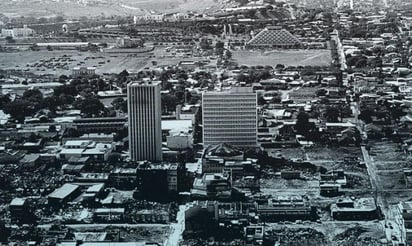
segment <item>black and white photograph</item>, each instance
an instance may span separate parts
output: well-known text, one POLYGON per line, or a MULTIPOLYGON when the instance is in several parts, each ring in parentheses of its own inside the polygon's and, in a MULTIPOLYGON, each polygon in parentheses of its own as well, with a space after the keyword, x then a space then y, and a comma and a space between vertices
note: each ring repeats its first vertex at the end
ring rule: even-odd
POLYGON ((412 245, 412 0, 0 0, 0 245, 25 246, 404 246, 412 245))

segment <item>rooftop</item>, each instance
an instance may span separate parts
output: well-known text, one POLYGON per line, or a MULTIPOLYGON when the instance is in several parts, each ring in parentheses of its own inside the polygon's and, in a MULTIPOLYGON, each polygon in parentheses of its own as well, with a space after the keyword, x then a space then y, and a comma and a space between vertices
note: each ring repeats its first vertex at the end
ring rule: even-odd
POLYGON ((89 187, 86 192, 87 193, 97 193, 101 191, 104 187, 105 186, 104 183, 100 183, 89 187))
POLYGON ((25 204, 26 200, 27 199, 21 198, 15 198, 11 201, 10 206, 23 206, 25 204))
POLYGON ((62 199, 66 197, 78 189, 79 187, 78 185, 68 184, 64 184, 63 186, 57 189, 47 196, 50 198, 62 199))
POLYGON ((167 130, 173 132, 189 132, 189 131, 192 127, 192 120, 162 120, 161 122, 161 126, 162 130, 167 130))
POLYGON ((161 82, 159 81, 146 80, 142 80, 140 81, 133 81, 131 82, 126 86, 131 87, 148 86, 156 86, 161 84, 161 82))

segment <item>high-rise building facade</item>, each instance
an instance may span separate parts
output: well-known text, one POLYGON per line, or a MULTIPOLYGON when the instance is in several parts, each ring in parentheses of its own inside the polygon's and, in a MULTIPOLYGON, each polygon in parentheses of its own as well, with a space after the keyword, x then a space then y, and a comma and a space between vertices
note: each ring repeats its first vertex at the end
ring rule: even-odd
POLYGON ((253 91, 251 87, 235 87, 231 90, 226 92, 207 92, 203 93, 202 102, 203 126, 203 142, 205 147, 223 143, 227 143, 237 147, 246 148, 252 148, 257 147, 257 95, 253 91))
POLYGON ((129 137, 129 144, 130 156, 132 160, 137 161, 147 160, 155 162, 162 161, 162 141, 161 118, 161 96, 160 94, 161 86, 160 82, 146 81, 142 82, 130 82, 127 87, 128 111, 129 137))

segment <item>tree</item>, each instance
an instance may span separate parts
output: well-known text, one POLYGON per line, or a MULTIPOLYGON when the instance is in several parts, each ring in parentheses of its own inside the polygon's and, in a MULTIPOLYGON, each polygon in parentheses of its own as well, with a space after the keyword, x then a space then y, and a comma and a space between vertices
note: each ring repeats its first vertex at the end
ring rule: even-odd
POLYGON ((56 132, 57 130, 56 131, 56 126, 54 125, 50 125, 48 131, 51 132, 56 132))
POLYGON ((74 107, 81 110, 81 113, 84 114, 88 117, 92 117, 101 116, 103 113, 105 108, 103 104, 96 98, 92 97, 89 97, 84 99, 80 99, 74 102, 74 107))
POLYGON ((128 129, 127 127, 123 127, 123 128, 119 130, 115 133, 114 140, 115 141, 120 141, 124 138, 128 136, 128 129))
POLYGON ((165 94, 167 95, 162 95, 161 101, 162 105, 162 111, 165 113, 174 112, 178 103, 179 100, 178 99, 175 95, 165 94))
POLYGON ((201 39, 201 40, 199 44, 200 48, 203 50, 207 50, 211 49, 211 47, 207 39, 201 39))
POLYGON ((277 64, 275 67, 276 70, 281 70, 285 69, 285 65, 283 64, 277 64))
POLYGON ((374 116, 375 115, 373 110, 367 109, 366 110, 362 110, 359 115, 359 119, 363 120, 366 124, 368 124, 372 122, 372 116, 374 116))
POLYGON ((226 59, 230 60, 232 57, 232 52, 228 50, 227 49, 225 53, 226 59))
POLYGON ((69 79, 68 76, 64 75, 61 75, 59 78, 59 83, 67 83, 65 82, 69 79))
POLYGON ((258 99, 258 105, 265 105, 266 103, 266 101, 263 96, 259 96, 258 99))
POLYGON ((114 109, 119 110, 125 113, 129 112, 128 111, 127 105, 127 101, 126 101, 122 98, 116 98, 116 100, 115 98, 111 104, 113 105, 114 109))
POLYGON ((8 36, 4 39, 8 42, 6 43, 15 43, 16 41, 13 37, 9 36, 8 36))
POLYGON ((6 104, 5 103, 3 110, 6 114, 10 114, 13 119, 15 119, 21 123, 23 122, 26 116, 29 116, 33 114, 37 111, 37 108, 30 101, 21 99, 18 99, 14 101, 6 104))
POLYGON ((80 137, 82 135, 78 130, 74 128, 73 128, 70 127, 66 128, 63 134, 63 137, 69 138, 72 137, 80 137))
POLYGON ((328 106, 326 109, 325 114, 325 118, 326 118, 328 122, 339 122, 340 113, 340 109, 336 107, 328 106))
POLYGON ((54 96, 50 96, 43 99, 40 104, 42 109, 48 109, 53 112, 55 112, 58 108, 58 107, 62 106, 62 102, 59 97, 54 96))
POLYGON ((124 70, 118 74, 118 79, 122 82, 128 81, 127 80, 127 76, 128 78, 129 74, 127 70, 124 70))
POLYGON ((223 49, 224 47, 224 43, 221 41, 217 41, 215 45, 215 48, 218 49, 223 49))
POLYGON ((327 92, 328 91, 324 88, 321 88, 316 91, 316 95, 317 97, 326 96, 327 92))
POLYGON ((108 163, 111 164, 115 164, 121 161, 121 154, 119 153, 114 152, 112 153, 108 156, 108 163))
POLYGON ((8 238, 10 237, 11 233, 10 229, 6 227, 4 223, 2 221, 0 224, 0 242, 2 243, 6 243, 4 244, 8 243, 8 238))
POLYGON ((56 87, 54 90, 54 94, 55 96, 59 96, 63 94, 65 95, 69 95, 74 96, 78 95, 78 91, 75 85, 64 85, 62 86, 56 87))
POLYGON ((302 109, 300 109, 298 115, 297 114, 297 119, 295 127, 295 131, 299 134, 306 136, 309 132, 310 129, 309 118, 308 114, 302 109))
POLYGON ((9 97, 9 95, 0 95, 0 108, 3 108, 5 104, 6 105, 8 103, 12 102, 11 101, 9 97))
POLYGON ((26 100, 39 102, 42 101, 43 97, 43 94, 37 89, 32 89, 25 91, 23 94, 23 99, 27 99, 26 100))

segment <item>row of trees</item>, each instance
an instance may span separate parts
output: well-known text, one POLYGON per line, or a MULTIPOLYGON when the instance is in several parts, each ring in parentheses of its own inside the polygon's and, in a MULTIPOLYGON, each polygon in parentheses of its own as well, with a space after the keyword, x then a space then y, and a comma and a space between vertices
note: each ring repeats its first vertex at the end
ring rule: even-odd
POLYGON ((73 107, 80 110, 86 117, 103 116, 108 113, 104 106, 97 97, 92 96, 75 98, 76 94, 76 90, 71 86, 63 86, 56 89, 53 95, 44 98, 43 95, 39 90, 35 89, 25 91, 21 97, 11 101, 8 95, 2 95, 0 98, 0 107, 5 113, 10 114, 11 117, 19 122, 23 122, 26 117, 35 115, 37 113, 43 111, 43 114, 53 118, 57 114, 55 112, 64 108, 70 108, 72 104, 73 107))

